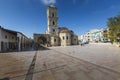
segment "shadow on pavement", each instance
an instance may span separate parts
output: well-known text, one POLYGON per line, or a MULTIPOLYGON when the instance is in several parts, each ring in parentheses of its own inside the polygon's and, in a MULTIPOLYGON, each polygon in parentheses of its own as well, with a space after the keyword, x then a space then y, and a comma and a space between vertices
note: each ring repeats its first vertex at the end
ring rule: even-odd
POLYGON ((0 79, 1 80, 11 80, 8 78, 2 78, 4 79, 0 79))
POLYGON ((20 52, 31 51, 44 50, 50 50, 50 49, 46 47, 41 45, 42 46, 37 47, 33 47, 25 49, 23 49, 20 51, 16 50, 10 51, 0 52, 1 53, 7 53, 16 52, 20 52))

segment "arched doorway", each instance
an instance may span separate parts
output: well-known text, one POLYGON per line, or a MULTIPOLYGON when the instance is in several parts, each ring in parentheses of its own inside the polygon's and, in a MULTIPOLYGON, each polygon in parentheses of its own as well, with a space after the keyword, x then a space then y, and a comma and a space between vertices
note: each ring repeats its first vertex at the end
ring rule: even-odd
POLYGON ((39 43, 37 44, 43 45, 47 44, 47 40, 46 37, 42 36, 39 37, 37 42, 39 43))
POLYGON ((40 36, 39 38, 38 36, 37 42, 36 42, 34 47, 36 50, 41 49, 45 48, 43 47, 45 46, 42 46, 47 44, 47 40, 46 37, 42 36, 40 36))

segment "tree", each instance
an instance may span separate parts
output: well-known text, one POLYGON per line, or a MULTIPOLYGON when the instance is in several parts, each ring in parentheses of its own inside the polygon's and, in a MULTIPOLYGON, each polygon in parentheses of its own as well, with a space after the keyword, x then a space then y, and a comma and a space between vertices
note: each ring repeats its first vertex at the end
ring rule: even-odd
POLYGON ((108 31, 106 30, 103 31, 103 36, 106 38, 108 38, 108 31))
POLYGON ((111 42, 115 42, 119 40, 116 39, 120 38, 120 15, 117 16, 109 18, 107 23, 109 30, 109 37, 111 41, 111 42))

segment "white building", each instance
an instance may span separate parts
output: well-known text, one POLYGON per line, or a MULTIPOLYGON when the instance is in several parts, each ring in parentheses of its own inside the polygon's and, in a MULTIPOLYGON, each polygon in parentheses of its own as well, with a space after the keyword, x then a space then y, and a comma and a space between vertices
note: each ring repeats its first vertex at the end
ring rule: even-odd
POLYGON ((14 49, 15 50, 17 43, 17 33, 14 31, 10 31, 12 30, 5 29, 1 27, 0 28, 0 52, 5 51, 10 51, 14 49))
POLYGON ((0 52, 7 52, 12 51, 16 51, 20 50, 18 51, 24 50, 29 47, 30 47, 31 40, 25 36, 25 35, 20 32, 15 31, 6 29, 0 26, 0 52))
POLYGON ((103 37, 104 39, 103 34, 103 30, 101 29, 102 30, 94 29, 92 30, 91 30, 87 32, 83 35, 79 36, 79 40, 81 40, 83 42, 103 42, 103 37))

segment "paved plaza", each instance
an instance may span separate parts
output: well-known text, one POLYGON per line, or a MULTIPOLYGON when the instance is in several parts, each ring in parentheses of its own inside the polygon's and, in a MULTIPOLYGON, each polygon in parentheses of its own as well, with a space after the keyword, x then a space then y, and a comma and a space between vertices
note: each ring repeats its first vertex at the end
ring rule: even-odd
POLYGON ((98 44, 93 43, 82 46, 78 45, 78 46, 57 47, 52 47, 46 50, 32 51, 21 52, 5 53, 0 53, 0 80, 120 80, 120 48, 114 47, 113 45, 106 43, 100 43, 98 44))

